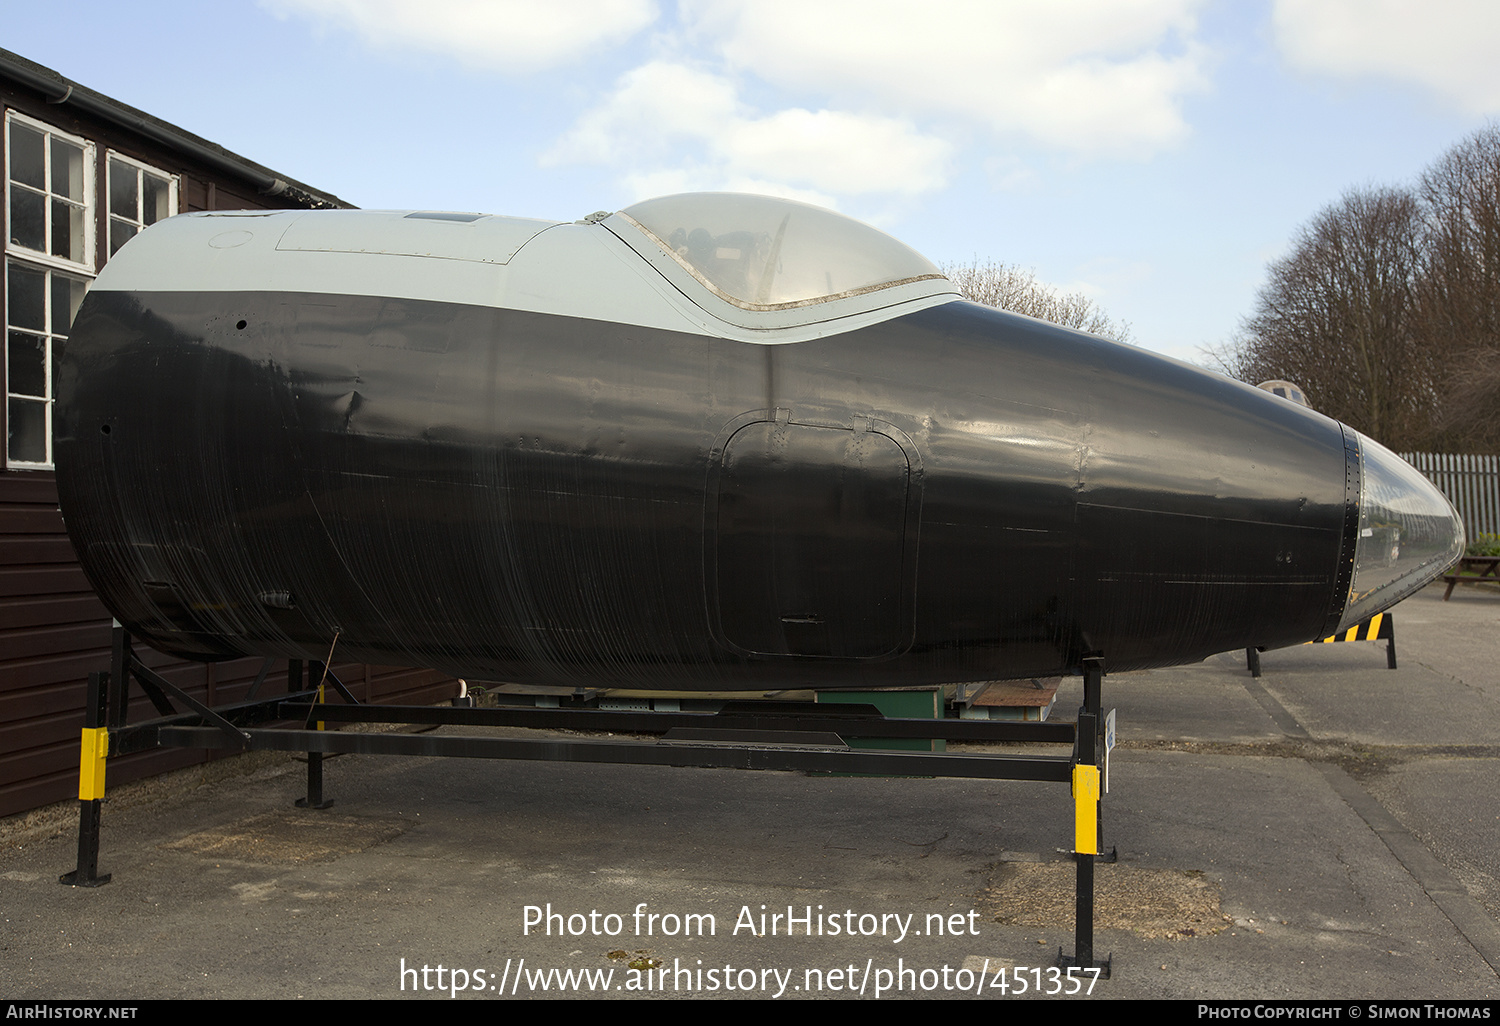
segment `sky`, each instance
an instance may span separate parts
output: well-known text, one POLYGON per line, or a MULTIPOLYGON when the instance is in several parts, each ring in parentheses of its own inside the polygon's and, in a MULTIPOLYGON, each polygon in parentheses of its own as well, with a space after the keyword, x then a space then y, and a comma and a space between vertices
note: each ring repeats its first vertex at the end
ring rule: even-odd
POLYGON ((73 0, 66 4, 11 4, 0 24, 0 46, 313 187, 365 208, 448 209, 567 220, 659 195, 698 190, 762 192, 815 202, 874 224, 941 264, 980 260, 1019 265, 1062 290, 1084 292, 1145 347, 1193 362, 1229 340, 1252 309, 1268 263, 1287 252, 1299 226, 1354 187, 1409 184, 1448 149, 1500 115, 1500 5, 1490 0, 736 0, 143 0, 73 0))

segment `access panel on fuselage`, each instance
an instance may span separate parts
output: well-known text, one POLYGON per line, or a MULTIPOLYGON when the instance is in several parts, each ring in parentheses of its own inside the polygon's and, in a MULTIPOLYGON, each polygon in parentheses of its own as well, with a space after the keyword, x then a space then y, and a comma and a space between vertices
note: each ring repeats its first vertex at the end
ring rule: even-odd
POLYGON ((781 419, 755 421, 739 427, 724 445, 710 495, 709 532, 711 579, 716 579, 717 627, 723 641, 743 654, 867 659, 898 654, 910 646, 915 563, 909 544, 914 538, 912 461, 900 442, 867 420, 840 427, 794 423, 780 410, 781 419))

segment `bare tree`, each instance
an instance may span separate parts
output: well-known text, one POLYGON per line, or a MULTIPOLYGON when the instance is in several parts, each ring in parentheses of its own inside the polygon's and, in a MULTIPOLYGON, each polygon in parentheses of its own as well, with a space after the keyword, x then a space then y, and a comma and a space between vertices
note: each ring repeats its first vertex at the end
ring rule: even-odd
POLYGON ((1319 214, 1298 233, 1290 256, 1271 264, 1254 313, 1226 348, 1205 350, 1206 357, 1234 376, 1250 382, 1279 377, 1300 383, 1314 406, 1399 449, 1432 448, 1456 452, 1500 452, 1500 125, 1492 124, 1455 146, 1423 173, 1415 189, 1359 189, 1319 214))
POLYGON ((1500 310, 1500 126, 1490 125, 1456 146, 1424 172, 1419 185, 1427 210, 1427 264, 1419 292, 1423 334, 1442 361, 1438 383, 1442 397, 1436 423, 1445 449, 1452 451, 1497 451, 1500 447, 1500 310))
POLYGON ((1418 337, 1416 292, 1421 270, 1422 208, 1415 194, 1405 189, 1367 189, 1350 192, 1338 203, 1323 210, 1298 232, 1291 254, 1271 265, 1253 315, 1244 322, 1229 361, 1231 373, 1249 382, 1281 377, 1301 385, 1312 406, 1397 449, 1425 445, 1432 421, 1437 354, 1418 337))
POLYGON ((1084 331, 1122 342, 1130 342, 1129 323, 1114 321, 1090 299, 1081 293, 1062 293, 1057 289, 1038 280, 1034 271, 1002 263, 982 262, 976 259, 967 264, 942 266, 943 273, 956 285, 963 296, 972 301, 1084 331))
POLYGON ((1434 427, 1439 434, 1441 452, 1500 453, 1500 348, 1475 347, 1462 351, 1446 365, 1442 381, 1442 404, 1434 427))

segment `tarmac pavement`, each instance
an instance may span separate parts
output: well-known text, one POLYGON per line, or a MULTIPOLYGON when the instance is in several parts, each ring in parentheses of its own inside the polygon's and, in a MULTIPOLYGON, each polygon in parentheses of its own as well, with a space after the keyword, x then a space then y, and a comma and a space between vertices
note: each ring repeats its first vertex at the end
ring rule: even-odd
MULTIPOLYGON (((1096 954, 1113 956, 1109 980, 1052 976, 1058 948, 1072 952, 1072 802, 1064 785, 941 779, 830 778, 778 772, 355 756, 325 762, 326 811, 296 810, 303 765, 285 754, 253 756, 254 771, 132 802, 129 787, 104 807, 100 867, 114 882, 94 890, 57 884, 75 862, 76 811, 0 826, 0 996, 13 999, 312 998, 507 999, 526 997, 896 997, 1018 999, 1128 998, 1215 999, 1490 999, 1500 996, 1500 800, 1492 779, 1500 760, 1500 589, 1460 587, 1446 604, 1434 585, 1396 608, 1398 670, 1386 669, 1383 641, 1307 646, 1262 654, 1263 677, 1253 680, 1236 652, 1190 667, 1106 676, 1103 704, 1119 713, 1102 837, 1120 862, 1100 867, 1096 954)), ((1065 680, 1053 716, 1071 720, 1082 684, 1065 680)))

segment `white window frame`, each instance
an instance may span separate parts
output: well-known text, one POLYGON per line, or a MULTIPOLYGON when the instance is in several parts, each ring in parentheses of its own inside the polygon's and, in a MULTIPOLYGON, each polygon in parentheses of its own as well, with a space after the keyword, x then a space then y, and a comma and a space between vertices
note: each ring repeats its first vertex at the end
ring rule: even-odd
POLYGON ((144 199, 142 173, 148 173, 167 181, 169 185, 168 217, 175 216, 178 211, 180 180, 178 176, 113 150, 107 150, 105 157, 105 183, 103 191, 105 234, 102 250, 106 262, 109 258, 111 224, 117 215, 111 207, 112 162, 119 162, 135 169, 137 182, 135 218, 119 218, 134 226, 137 234, 146 228, 142 214, 144 199))
MULTIPOLYGON (((29 262, 74 273, 81 272, 92 279, 96 272, 96 148, 94 143, 13 110, 6 109, 5 128, 5 251, 29 262), (45 251, 34 250, 10 241, 12 182, 11 173, 10 130, 12 123, 19 123, 48 137, 44 145, 44 194, 45 251), (53 255, 50 251, 52 226, 51 209, 51 154, 50 137, 56 137, 81 148, 83 152, 83 205, 84 209, 83 260, 77 262, 53 255)), ((22 188, 33 191, 32 187, 23 184, 22 188)))
POLYGON ((33 261, 7 257, 4 263, 4 290, 6 313, 4 357, 6 381, 4 419, 6 430, 4 451, 6 469, 49 470, 54 467, 53 434, 53 418, 55 407, 55 371, 56 345, 59 340, 65 341, 72 327, 67 321, 68 311, 60 312, 64 322, 59 325, 58 312, 54 310, 53 278, 61 277, 89 285, 93 277, 71 268, 65 271, 33 261), (11 332, 43 338, 44 396, 12 392, 9 379, 11 332), (41 399, 45 444, 43 461, 17 460, 10 451, 11 406, 12 398, 34 403, 41 399), (13 326, 11 322, 10 273, 12 266, 43 274, 43 330, 27 326, 13 326))

